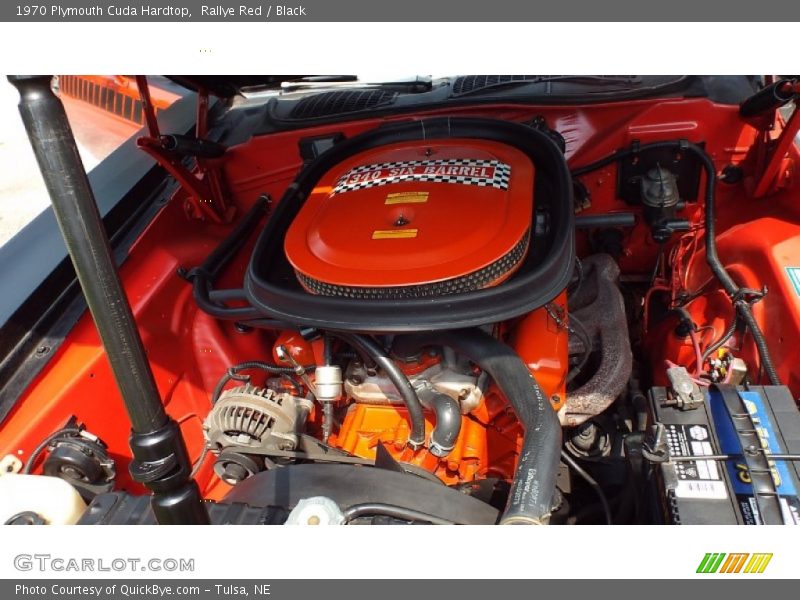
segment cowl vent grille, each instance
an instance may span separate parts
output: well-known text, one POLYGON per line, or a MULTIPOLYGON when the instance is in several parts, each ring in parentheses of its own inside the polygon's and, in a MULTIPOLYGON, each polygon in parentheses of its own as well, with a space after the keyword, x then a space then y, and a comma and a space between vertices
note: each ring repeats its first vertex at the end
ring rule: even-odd
POLYGON ((310 119, 370 110, 393 103, 398 93, 381 90, 343 90, 316 94, 303 98, 295 105, 290 114, 290 118, 297 120, 310 119))
POLYGON ((460 95, 470 93, 480 89, 494 87, 519 81, 535 81, 537 77, 528 75, 474 75, 458 77, 454 82, 452 88, 453 95, 460 95))

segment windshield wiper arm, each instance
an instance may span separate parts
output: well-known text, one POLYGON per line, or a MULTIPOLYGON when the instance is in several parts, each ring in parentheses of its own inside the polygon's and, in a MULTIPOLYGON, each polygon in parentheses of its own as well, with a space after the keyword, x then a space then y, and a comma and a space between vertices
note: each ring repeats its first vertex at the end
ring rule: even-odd
POLYGON ((404 80, 376 82, 359 81, 355 76, 337 76, 332 78, 321 76, 317 78, 306 78, 302 81, 290 81, 281 83, 281 90, 285 93, 310 90, 337 89, 343 88, 348 89, 354 88, 361 89, 377 89, 407 93, 418 93, 430 91, 433 87, 433 82, 431 78, 418 76, 412 79, 404 80))

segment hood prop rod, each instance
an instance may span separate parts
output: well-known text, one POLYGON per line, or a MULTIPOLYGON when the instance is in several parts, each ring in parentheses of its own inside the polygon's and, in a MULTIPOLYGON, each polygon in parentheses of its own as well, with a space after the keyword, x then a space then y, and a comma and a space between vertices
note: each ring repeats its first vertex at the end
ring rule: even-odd
POLYGON ((63 106, 52 90, 50 76, 8 76, 9 80, 20 93, 19 109, 47 188, 58 224, 114 375, 132 425, 130 441, 133 457, 130 467, 131 478, 153 491, 151 503, 158 524, 207 524, 209 518, 195 481, 190 478, 191 464, 178 424, 166 414, 129 304, 117 272, 106 233, 63 106))

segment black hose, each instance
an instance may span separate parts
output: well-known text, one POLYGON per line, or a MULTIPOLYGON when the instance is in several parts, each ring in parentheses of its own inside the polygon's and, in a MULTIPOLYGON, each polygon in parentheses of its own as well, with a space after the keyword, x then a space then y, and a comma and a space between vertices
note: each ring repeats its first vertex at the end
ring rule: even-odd
POLYGON ((246 300, 246 295, 243 289, 221 290, 212 290, 212 284, 246 242, 250 234, 267 211, 268 199, 263 196, 258 198, 252 207, 240 220, 226 237, 206 258, 202 264, 186 273, 185 277, 193 283, 193 296, 199 308, 204 312, 218 319, 235 320, 255 319, 261 316, 261 312, 251 306, 229 308, 221 303, 228 300, 246 300))
POLYGON ((700 162, 706 173, 705 204, 704 220, 705 230, 706 261, 712 273, 719 282, 732 301, 734 308, 750 330, 760 357, 762 366, 772 385, 782 385, 773 362, 762 331, 752 313, 750 303, 742 297, 743 291, 734 281, 720 260, 717 252, 715 226, 715 211, 716 169, 712 160, 702 147, 684 140, 672 140, 674 141, 657 142, 623 149, 597 161, 570 171, 574 178, 617 161, 633 154, 648 150, 661 149, 672 149, 693 154, 700 162))
POLYGON ((198 308, 204 312, 218 319, 227 320, 243 321, 250 319, 256 319, 261 316, 260 311, 252 306, 236 307, 228 307, 220 303, 216 303, 211 300, 209 296, 212 291, 211 284, 208 274, 199 269, 195 269, 187 275, 193 281, 193 296, 198 308))
POLYGON ((772 385, 778 386, 782 385, 781 381, 771 357, 763 334, 751 310, 750 305, 746 300, 737 300, 734 305, 744 322, 750 330, 752 336, 761 359, 761 365, 764 370, 772 385))
POLYGON ((757 92, 743 101, 739 107, 739 114, 746 118, 759 116, 773 111, 787 104, 797 97, 796 87, 797 79, 793 78, 786 79, 784 78, 767 85, 757 92))
POLYGON ((262 196, 255 201, 253 205, 224 239, 206 258, 199 267, 207 272, 212 280, 216 279, 229 262, 244 245, 247 241, 250 234, 258 223, 267 212, 268 204, 268 197, 262 196))
POLYGON ((384 503, 366 503, 354 505, 348 508, 343 512, 345 524, 349 523, 357 518, 367 515, 381 515, 408 521, 412 521, 425 522, 436 525, 452 525, 456 524, 455 522, 422 512, 400 506, 384 503))
POLYGON ((40 454, 52 443, 64 437, 73 437, 79 435, 81 431, 79 427, 66 427, 49 435, 39 444, 35 448, 31 453, 22 471, 23 474, 30 474, 40 454))
POLYGON ((363 335, 340 332, 329 333, 346 342, 359 352, 368 355, 386 374, 396 388, 408 412, 411 425, 411 431, 408 443, 414 450, 419 448, 425 443, 425 424, 423 408, 415 390, 404 373, 387 355, 381 346, 371 338, 363 335))
POLYGON ((250 327, 260 329, 275 331, 282 331, 287 330, 294 331, 298 331, 302 328, 295 324, 275 319, 264 318, 250 319, 249 318, 238 321, 239 324, 245 327, 250 327))
POLYGON ((601 503, 607 524, 612 526, 613 522, 613 518, 608 500, 602 488, 596 480, 578 464, 576 460, 571 455, 562 450, 562 460, 580 476, 581 476, 597 495, 601 503))
POLYGON ((502 393, 507 398, 524 430, 522 447, 506 507, 500 520, 500 524, 548 524, 552 510, 560 461, 561 429, 557 416, 545 394, 518 354, 513 349, 480 329, 467 329, 398 337, 394 340, 400 355, 409 355, 411 350, 427 345, 445 345, 469 359, 491 376, 502 393))
MULTIPOLYGON (((229 382, 233 380, 240 381, 247 384, 251 378, 247 375, 240 375, 239 372, 247 370, 261 370, 273 375, 295 375, 295 369, 291 367, 284 367, 260 361, 248 361, 230 366, 224 375, 219 380, 212 393, 211 401, 212 405, 216 404, 225 386, 229 382)), ((307 371, 313 371, 317 365, 308 365, 303 367, 307 371)))
POLYGON ((212 390, 211 402, 212 406, 216 404, 220 397, 224 388, 230 381, 235 380, 244 383, 249 383, 250 379, 250 375, 239 375, 233 372, 229 369, 218 381, 213 391, 212 390))
POLYGON ((702 148, 693 144, 687 144, 686 149, 693 153, 701 162, 706 172, 705 229, 706 260, 712 272, 722 285, 727 294, 731 297, 735 309, 750 330, 761 359, 761 363, 772 385, 782 385, 773 362, 763 334, 751 310, 750 304, 741 295, 743 290, 734 281, 720 260, 717 253, 715 227, 715 193, 716 171, 712 160, 702 148))
POLYGON ((246 301, 247 299, 246 292, 242 288, 234 289, 210 290, 208 296, 210 301, 217 304, 232 301, 246 301))
MULTIPOLYGON (((294 374, 296 370, 292 367, 286 367, 260 361, 246 361, 233 366, 228 370, 237 373, 240 371, 251 369, 257 369, 265 371, 269 373, 278 375, 289 374, 294 374)), ((313 371, 316 367, 316 365, 308 365, 303 367, 307 371, 313 371)))
POLYGON ((423 406, 434 411, 436 418, 436 424, 430 436, 429 451, 437 457, 446 457, 452 451, 459 436, 461 427, 461 413, 459 405, 453 398, 428 386, 424 386, 417 390, 419 398, 423 406))
POLYGON ((581 214, 575 216, 575 229, 610 228, 634 227, 636 223, 636 218, 633 212, 618 212, 614 213, 585 215, 581 214))
POLYGON ((619 150, 611 154, 596 161, 574 169, 569 169, 573 178, 581 176, 609 165, 629 156, 635 152, 638 152, 641 148, 640 146, 639 149, 628 148, 619 150))

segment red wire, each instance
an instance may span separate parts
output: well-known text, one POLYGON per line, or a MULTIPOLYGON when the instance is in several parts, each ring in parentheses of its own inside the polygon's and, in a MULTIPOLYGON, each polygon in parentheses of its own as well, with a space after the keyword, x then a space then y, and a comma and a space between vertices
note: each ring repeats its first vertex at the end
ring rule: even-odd
POLYGON ((695 372, 695 376, 698 377, 702 374, 703 365, 702 354, 702 349, 701 351, 699 340, 695 331, 690 329, 689 335, 695 354, 696 363, 695 372))

